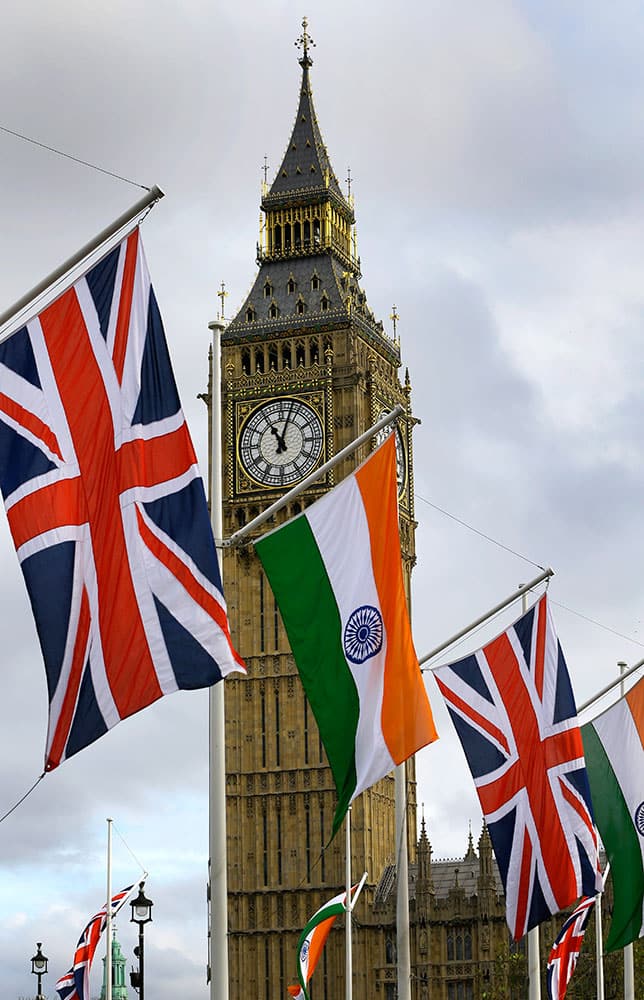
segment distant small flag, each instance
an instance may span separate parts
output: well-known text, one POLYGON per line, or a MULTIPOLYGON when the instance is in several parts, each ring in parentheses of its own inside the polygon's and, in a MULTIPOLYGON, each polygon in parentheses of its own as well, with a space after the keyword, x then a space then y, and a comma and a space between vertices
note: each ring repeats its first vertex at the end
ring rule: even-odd
MULTIPOLYGON (((84 929, 78 941, 74 955, 72 968, 56 982, 55 988, 61 1000, 90 1000, 90 972, 92 963, 98 943, 107 923, 107 906, 104 906, 98 913, 93 916, 84 929)), ((111 905, 111 913, 112 919, 124 904, 135 885, 131 885, 112 896, 111 905)))
MULTIPOLYGON (((304 928, 298 942, 298 973, 299 985, 288 985, 288 991, 293 1000, 309 1000, 307 986, 314 972, 331 929, 338 915, 345 912, 346 890, 334 897, 316 911, 304 928)), ((364 873, 360 882, 351 888, 352 907, 354 905, 367 878, 367 873, 364 873)))
POLYGON ((578 906, 564 923, 562 928, 554 943, 548 960, 547 971, 547 988, 549 1000, 564 1000, 568 984, 574 972, 590 915, 595 904, 595 897, 583 897, 578 906))

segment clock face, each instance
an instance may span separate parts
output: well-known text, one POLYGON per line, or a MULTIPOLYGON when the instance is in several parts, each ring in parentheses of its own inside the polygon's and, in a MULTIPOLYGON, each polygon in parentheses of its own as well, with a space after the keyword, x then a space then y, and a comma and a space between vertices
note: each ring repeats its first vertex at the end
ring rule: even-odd
MULTIPOLYGON (((397 424, 393 428, 395 441, 396 463, 396 467, 398 490, 398 497, 402 496, 404 490, 406 478, 406 459, 402 434, 397 424)), ((392 431, 391 425, 381 429, 375 436, 376 444, 380 445, 392 431)), ((386 415, 389 411, 383 409, 379 415, 379 419, 386 415)))
POLYGON ((289 486, 301 480, 314 469, 323 452, 323 431, 321 419, 314 409, 301 399, 290 397, 282 397, 263 404, 252 411, 242 426, 239 439, 239 450, 241 463, 247 475, 259 484, 271 487, 289 486))

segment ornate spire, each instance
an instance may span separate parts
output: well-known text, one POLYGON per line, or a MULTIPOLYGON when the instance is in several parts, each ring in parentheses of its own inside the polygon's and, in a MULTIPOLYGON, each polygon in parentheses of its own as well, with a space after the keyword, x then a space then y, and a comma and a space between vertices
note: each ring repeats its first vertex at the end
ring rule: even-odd
POLYGON ((301 36, 295 41, 294 45, 302 50, 302 55, 298 61, 303 68, 308 68, 312 66, 312 60, 308 54, 309 46, 315 47, 315 43, 307 31, 308 25, 308 21, 306 17, 304 17, 302 22, 303 32, 301 36))
POLYGON ((324 200, 333 199, 339 209, 353 222, 353 214, 341 190, 326 149, 319 126, 313 102, 309 73, 312 62, 309 51, 315 44, 308 33, 308 20, 303 18, 303 34, 294 44, 303 51, 299 62, 303 69, 299 103, 291 136, 280 167, 267 195, 263 200, 263 209, 267 208, 284 200, 292 201, 293 197, 309 196, 324 200))

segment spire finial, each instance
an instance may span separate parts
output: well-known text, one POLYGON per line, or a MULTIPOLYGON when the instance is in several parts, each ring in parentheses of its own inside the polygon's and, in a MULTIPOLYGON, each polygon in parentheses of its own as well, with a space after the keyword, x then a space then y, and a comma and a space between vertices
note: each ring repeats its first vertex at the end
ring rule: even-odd
POLYGON ((393 325, 394 341, 398 340, 397 339, 397 323, 400 318, 397 312, 397 308, 395 303, 392 308, 392 314, 390 315, 393 325))
POLYGON ((266 155, 264 157, 264 164, 262 169, 263 171, 264 178, 264 182, 265 186, 267 184, 268 166, 268 159, 266 155))
POLYGON ((304 68, 309 68, 312 64, 312 60, 309 55, 309 46, 315 47, 315 43, 307 31, 308 25, 308 19, 304 16, 302 23, 303 31, 302 35, 298 38, 294 44, 299 48, 302 49, 302 55, 299 61, 300 65, 304 68))
POLYGON ((221 315, 220 317, 223 321, 224 317, 224 311, 225 299, 228 295, 228 292, 225 291, 225 283, 222 279, 220 290, 217 294, 221 301, 221 315))
POLYGON ((351 183, 352 179, 351 174, 351 169, 352 168, 348 167, 348 172, 346 181, 348 190, 348 198, 350 201, 351 195, 351 183))

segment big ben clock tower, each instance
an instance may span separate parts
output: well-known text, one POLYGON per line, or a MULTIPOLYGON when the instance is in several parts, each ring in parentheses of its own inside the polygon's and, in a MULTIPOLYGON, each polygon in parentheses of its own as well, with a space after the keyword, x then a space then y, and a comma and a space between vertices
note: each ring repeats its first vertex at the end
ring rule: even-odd
MULTIPOLYGON (((301 87, 296 117, 284 157, 271 186, 263 184, 257 274, 250 293, 222 336, 223 535, 227 538, 400 403, 405 411, 396 428, 402 551, 407 583, 414 562, 413 477, 409 377, 401 385, 399 345, 374 317, 360 284, 353 202, 340 188, 318 125, 310 83, 312 41, 304 19, 300 47, 301 87)), ((225 551, 223 573, 234 643, 249 667, 246 679, 227 679, 225 686, 230 999, 284 1000, 287 985, 296 981, 296 942, 308 917, 344 885, 344 839, 341 832, 327 848, 336 799, 332 778, 271 591, 250 545, 225 551)), ((352 808, 352 872, 370 874, 354 921, 354 997, 364 1000, 375 996, 375 968, 385 947, 383 930, 368 916, 382 871, 395 857, 394 779, 391 775, 358 797, 352 808)), ((311 985, 313 1000, 334 1000, 344 993, 344 934, 333 933, 311 985)), ((366 457, 370 446, 313 484, 276 517, 289 518, 332 487, 366 457)), ((415 774, 413 760, 407 764, 409 850, 415 851, 415 774)))

